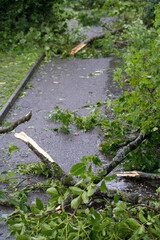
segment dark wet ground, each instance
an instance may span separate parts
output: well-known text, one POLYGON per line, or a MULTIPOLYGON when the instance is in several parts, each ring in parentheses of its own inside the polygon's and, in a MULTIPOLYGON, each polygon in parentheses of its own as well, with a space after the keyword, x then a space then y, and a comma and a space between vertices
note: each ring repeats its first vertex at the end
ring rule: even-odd
MULTIPOLYGON (((38 70, 33 76, 30 83, 31 88, 25 89, 26 95, 19 98, 14 106, 7 116, 5 120, 11 122, 26 114, 32 109, 33 113, 31 120, 17 127, 15 131, 8 134, 0 135, 1 150, 0 151, 0 167, 1 171, 8 170, 3 161, 12 168, 15 169, 18 163, 38 162, 39 160, 27 147, 24 143, 14 137, 14 132, 17 132, 23 131, 32 138, 45 150, 50 154, 53 158, 65 171, 69 171, 72 166, 76 163, 79 162, 82 156, 94 154, 99 156, 103 162, 107 163, 110 160, 98 150, 98 145, 101 140, 100 131, 96 129, 86 133, 80 131, 78 136, 75 135, 76 129, 73 129, 69 135, 58 133, 52 130, 57 124, 46 119, 46 114, 57 106, 71 110, 76 110, 77 108, 79 114, 88 114, 90 109, 83 107, 86 105, 95 103, 100 100, 105 101, 107 97, 113 98, 121 95, 121 91, 115 82, 112 81, 111 73, 118 60, 111 57, 106 58, 92 59, 52 59, 52 61, 47 63, 42 63, 38 70), (19 152, 15 151, 11 157, 7 155, 8 144, 12 142, 19 148, 19 152)), ((115 180, 108 183, 108 187, 127 191, 131 191, 145 195, 152 194, 155 187, 148 183, 135 182, 118 178, 115 180)), ((6 238, 7 235, 5 222, 0 222, 0 240, 6 238)), ((12 211, 1 207, 0 206, 0 214, 12 211)), ((14 239, 13 237, 8 239, 14 239)))

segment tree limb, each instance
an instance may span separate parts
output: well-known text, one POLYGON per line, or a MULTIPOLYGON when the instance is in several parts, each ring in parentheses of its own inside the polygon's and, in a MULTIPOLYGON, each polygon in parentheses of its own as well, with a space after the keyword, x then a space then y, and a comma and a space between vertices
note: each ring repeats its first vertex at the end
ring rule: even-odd
POLYGON ((0 129, 0 134, 6 133, 10 132, 14 129, 19 125, 25 122, 30 120, 32 116, 32 111, 31 111, 26 115, 24 116, 12 123, 9 127, 0 129))
POLYGON ((81 50, 89 44, 87 43, 89 43, 96 39, 100 39, 104 37, 106 33, 106 32, 92 37, 90 37, 82 42, 82 43, 79 44, 70 51, 69 55, 73 55, 81 50))
POLYGON ((140 133, 140 135, 133 141, 124 147, 119 150, 116 155, 111 162, 107 164, 107 165, 99 174, 97 178, 94 182, 96 184, 98 183, 107 175, 118 165, 125 159, 128 154, 129 153, 137 148, 143 141, 143 140, 147 138, 150 134, 146 135, 143 134, 145 133, 140 133))
MULTIPOLYGON (((105 37, 106 33, 107 32, 96 35, 92 37, 90 37, 85 40, 81 43, 79 44, 70 51, 69 55, 73 55, 81 50, 89 44, 87 43, 90 43, 95 40, 97 39, 101 39, 101 38, 105 37)), ((108 30, 113 34, 114 34, 119 31, 122 31, 124 28, 123 27, 116 29, 113 30, 109 28, 106 26, 104 27, 108 29, 106 30, 108 30)))
POLYGON ((120 177, 131 178, 138 178, 138 179, 140 178, 154 180, 160 180, 160 174, 148 173, 136 171, 125 171, 127 172, 123 172, 115 173, 115 174, 120 177))

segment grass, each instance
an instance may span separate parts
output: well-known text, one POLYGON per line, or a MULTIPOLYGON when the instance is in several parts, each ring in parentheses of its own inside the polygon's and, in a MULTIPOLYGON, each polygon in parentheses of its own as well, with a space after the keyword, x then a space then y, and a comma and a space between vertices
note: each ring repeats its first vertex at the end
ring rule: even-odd
POLYGON ((26 75, 29 70, 34 64, 43 52, 39 49, 32 48, 34 49, 26 49, 22 51, 12 51, 7 53, 1 52, 0 53, 0 110, 1 110, 9 98, 15 90, 19 84, 26 75))

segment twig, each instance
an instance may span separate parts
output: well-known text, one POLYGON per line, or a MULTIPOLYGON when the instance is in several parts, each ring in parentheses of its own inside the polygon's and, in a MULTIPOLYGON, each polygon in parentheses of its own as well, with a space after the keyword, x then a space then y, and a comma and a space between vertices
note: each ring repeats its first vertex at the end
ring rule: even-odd
POLYGON ((30 120, 32 116, 32 111, 31 111, 26 115, 24 116, 12 123, 9 127, 0 129, 0 134, 6 133, 10 132, 14 129, 19 125, 25 122, 30 120))
POLYGON ((127 211, 130 217, 137 221, 139 224, 144 226, 144 227, 148 232, 151 236, 153 240, 155 240, 154 236, 153 235, 147 227, 141 222, 132 216, 132 215, 128 209, 127 211))
POLYGON ((145 205, 141 204, 137 204, 133 206, 128 209, 130 212, 130 210, 139 206, 147 208, 155 211, 159 214, 160 214, 160 211, 159 211, 153 207, 152 207, 145 205))
POLYGON ((74 211, 72 215, 71 216, 72 219, 76 214, 79 207, 82 201, 81 199, 77 207, 74 211))

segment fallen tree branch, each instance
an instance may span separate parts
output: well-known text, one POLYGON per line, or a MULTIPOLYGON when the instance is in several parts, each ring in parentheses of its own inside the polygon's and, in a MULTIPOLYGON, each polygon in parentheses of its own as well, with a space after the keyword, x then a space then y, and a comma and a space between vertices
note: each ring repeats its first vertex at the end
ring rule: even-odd
POLYGON ((89 44, 87 43, 91 43, 91 42, 96 39, 100 39, 104 37, 106 33, 106 32, 92 37, 90 37, 82 42, 82 43, 79 44, 70 51, 69 55, 73 55, 81 50, 89 44))
MULTIPOLYGON (((146 202, 147 205, 148 200, 152 200, 152 198, 151 197, 145 198, 147 197, 143 197, 140 195, 132 193, 129 193, 122 191, 114 189, 113 190, 109 189, 105 192, 101 192, 100 187, 97 187, 97 188, 92 197, 94 199, 98 199, 96 198, 103 199, 109 199, 113 200, 116 194, 119 198, 119 200, 123 200, 122 201, 134 204, 142 203, 146 202)), ((153 197, 154 199, 154 196, 153 197)))
POLYGON ((33 139, 28 136, 23 132, 19 132, 21 133, 15 133, 14 136, 18 139, 19 139, 26 143, 27 146, 37 155, 48 168, 49 169, 52 176, 53 177, 56 179, 61 180, 65 185, 69 184, 72 185, 73 183, 72 184, 73 179, 72 176, 71 176, 64 172, 62 168, 52 159, 50 155, 39 146, 33 139))
POLYGON ((108 164, 107 165, 99 174, 97 178, 98 179, 95 179, 94 183, 96 184, 98 183, 107 175, 118 165, 125 159, 128 154, 129 153, 137 148, 143 141, 145 139, 149 136, 150 136, 150 134, 146 135, 143 134, 145 133, 140 133, 140 135, 133 141, 124 147, 119 150, 116 155, 110 163, 108 164))
POLYGON ((118 177, 133 178, 138 178, 138 179, 140 178, 154 180, 160 180, 160 174, 148 173, 136 171, 126 171, 128 172, 123 172, 115 173, 118 177))
MULTIPOLYGON (((98 39, 104 38, 106 34, 106 32, 104 33, 102 33, 98 35, 96 35, 92 37, 90 37, 82 42, 82 43, 79 44, 70 51, 69 55, 73 55, 81 50, 89 44, 87 43, 90 43, 95 40, 98 39)), ((105 29, 106 27, 108 31, 109 30, 112 34, 114 34, 119 31, 122 31, 124 28, 123 27, 116 29, 113 30, 109 28, 105 26, 105 29)))
POLYGON ((2 134, 10 132, 14 129, 19 125, 25 122, 30 120, 32 116, 32 111, 29 112, 29 113, 22 117, 17 120, 10 125, 9 127, 0 129, 0 134, 2 134))

